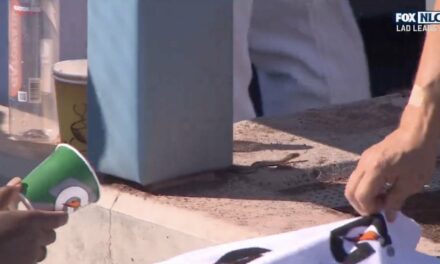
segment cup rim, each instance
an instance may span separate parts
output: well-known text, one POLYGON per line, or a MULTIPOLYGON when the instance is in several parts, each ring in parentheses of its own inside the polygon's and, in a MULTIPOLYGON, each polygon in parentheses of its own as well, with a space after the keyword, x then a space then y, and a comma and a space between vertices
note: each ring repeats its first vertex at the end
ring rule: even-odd
POLYGON ((58 76, 53 78, 55 79, 55 80, 59 82, 70 84, 77 85, 87 85, 87 80, 75 80, 64 77, 58 76))
POLYGON ((21 202, 23 203, 27 210, 34 210, 34 208, 27 197, 21 193, 19 193, 20 199, 21 202))
POLYGON ((88 66, 88 59, 76 59, 74 60, 68 60, 60 61, 54 64, 52 70, 54 79, 58 81, 70 84, 87 85, 88 79, 88 72, 87 74, 88 66), (70 66, 76 69, 76 71, 69 67, 70 71, 63 72, 63 66, 70 66), (85 68, 85 72, 83 71, 85 68))
POLYGON ((81 158, 84 163, 85 163, 89 170, 92 174, 98 187, 98 199, 100 198, 101 194, 101 186, 99 182, 98 178, 93 168, 89 162, 77 149, 70 145, 65 143, 61 143, 57 145, 55 149, 56 150, 61 147, 65 147, 71 150, 80 158, 81 158))

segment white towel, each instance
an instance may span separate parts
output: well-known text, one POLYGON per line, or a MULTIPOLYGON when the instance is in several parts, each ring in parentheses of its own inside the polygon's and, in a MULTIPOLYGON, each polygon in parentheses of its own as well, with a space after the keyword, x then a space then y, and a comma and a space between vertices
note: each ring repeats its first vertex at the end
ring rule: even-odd
POLYGON ((338 263, 349 264, 440 264, 440 260, 434 257, 423 254, 415 250, 421 235, 420 226, 404 215, 400 214, 394 223, 387 223, 382 215, 351 219, 292 232, 231 243, 191 252, 171 259, 161 264, 182 264, 186 263, 197 264, 283 264, 334 264, 338 263))

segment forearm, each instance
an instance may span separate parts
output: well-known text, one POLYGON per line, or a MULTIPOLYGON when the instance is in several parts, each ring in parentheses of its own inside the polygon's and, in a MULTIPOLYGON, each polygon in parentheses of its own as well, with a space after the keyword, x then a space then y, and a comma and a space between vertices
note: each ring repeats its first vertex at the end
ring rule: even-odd
MULTIPOLYGON (((428 32, 426 38, 417 73, 415 81, 408 104, 402 116, 400 127, 412 130, 417 133, 421 134, 426 137, 440 139, 440 30, 428 32)), ((440 10, 440 0, 436 0, 435 10, 440 10)))
MULTIPOLYGON (((429 86, 436 82, 439 83, 440 75, 440 30, 428 32, 426 38, 425 43, 420 62, 416 78, 415 83, 416 84, 422 87, 429 86)), ((440 0, 437 0, 435 6, 435 10, 440 10, 440 0)), ((437 84, 437 88, 440 89, 440 88, 437 84)))

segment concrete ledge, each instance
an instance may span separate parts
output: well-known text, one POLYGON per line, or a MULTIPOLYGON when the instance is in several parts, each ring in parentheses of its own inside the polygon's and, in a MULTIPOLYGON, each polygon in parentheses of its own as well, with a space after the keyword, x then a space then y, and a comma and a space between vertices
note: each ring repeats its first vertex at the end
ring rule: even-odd
MULTIPOLYGON (((406 99, 399 94, 365 102, 319 110, 313 110, 291 116, 274 119, 261 119, 236 123, 234 134, 234 163, 245 167, 257 161, 279 159, 293 152, 298 153, 299 157, 284 165, 241 171, 233 169, 204 173, 170 181, 161 185, 144 188, 113 180, 104 182, 102 199, 97 203, 71 216, 69 225, 59 230, 57 243, 50 247, 46 264, 71 263, 91 264, 134 263, 153 263, 192 250, 226 242, 290 231, 351 217, 338 209, 346 203, 342 195, 343 186, 363 149, 378 141, 395 127, 406 99)), ((1 143, 8 152, 0 151, 0 165, 27 163, 29 167, 45 157, 51 146, 29 145, 8 141, 6 137, 0 137, 1 143)), ((440 255, 439 245, 425 237, 418 246, 422 251, 435 255, 440 255)), ((6 169, 5 177, 16 175, 14 171, 6 169)), ((429 224, 438 225, 440 221, 429 224)), ((437 171, 435 179, 439 178, 437 171)))
POLYGON ((69 225, 58 230, 58 239, 57 243, 50 247, 48 258, 44 263, 60 263, 61 260, 69 259, 69 263, 152 263, 176 254, 176 252, 182 252, 214 244, 205 239, 186 234, 183 230, 170 229, 159 224, 142 220, 138 218, 99 206, 91 206, 72 216, 69 225))

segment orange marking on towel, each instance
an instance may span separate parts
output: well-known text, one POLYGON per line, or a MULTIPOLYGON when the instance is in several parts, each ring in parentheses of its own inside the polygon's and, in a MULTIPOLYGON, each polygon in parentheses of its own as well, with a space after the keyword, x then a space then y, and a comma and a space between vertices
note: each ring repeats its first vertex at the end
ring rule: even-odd
POLYGON ((361 235, 358 239, 358 241, 374 241, 379 240, 380 237, 376 232, 372 231, 367 231, 367 232, 361 235))

